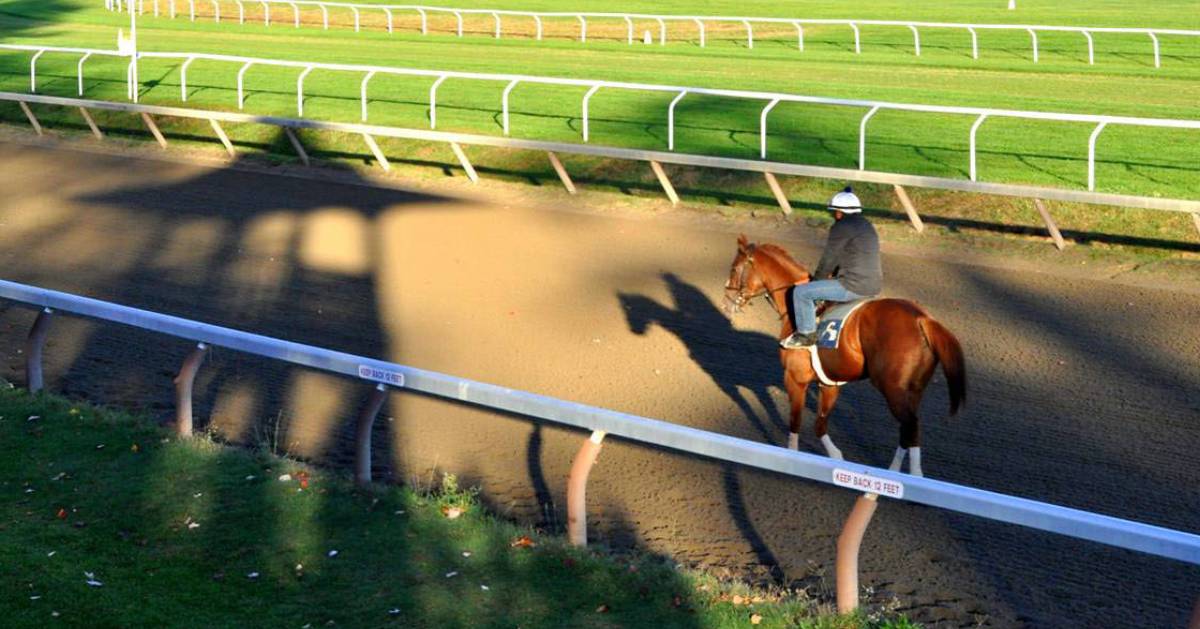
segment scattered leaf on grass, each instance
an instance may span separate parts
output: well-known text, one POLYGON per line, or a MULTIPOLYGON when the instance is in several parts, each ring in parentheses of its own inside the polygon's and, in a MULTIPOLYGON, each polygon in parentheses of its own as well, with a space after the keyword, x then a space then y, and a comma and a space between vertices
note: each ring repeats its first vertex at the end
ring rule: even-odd
POLYGON ((137 443, 133 443, 131 446, 131 452, 136 453, 140 452, 140 447, 137 443))
POLYGON ((32 415, 28 416, 27 421, 31 422, 40 419, 40 415, 32 415))
POLYGON ((278 477, 279 482, 287 482, 292 480, 292 476, 289 474, 283 474, 278 477))
POLYGON ((56 551, 51 551, 47 553, 47 558, 52 557, 58 552, 56 551))
POLYGON ((401 614, 401 610, 398 608, 393 608, 388 610, 388 614, 391 616, 397 616, 401 614))
POLYGON ((452 571, 445 574, 446 579, 447 578, 452 578, 458 575, 458 571, 452 571))
POLYGON ((734 595, 732 598, 732 605, 739 606, 745 604, 748 602, 745 598, 740 595, 734 595))
POLYGON ((762 615, 755 613, 750 616, 750 622, 752 625, 756 625, 760 624, 762 620, 762 615))
POLYGON ((247 574, 247 578, 252 579, 256 579, 260 576, 258 572, 251 572, 247 574))
POLYGON ((469 551, 462 551, 462 555, 464 558, 468 558, 472 556, 472 553, 469 551))
POLYGON ((518 548, 528 548, 535 547, 536 543, 531 539, 527 536, 524 535, 519 537, 510 544, 511 547, 518 548))
POLYGON ((596 608, 595 612, 598 613, 606 613, 609 611, 609 607, 607 604, 603 604, 596 608))
POLYGON ((67 512, 65 508, 61 508, 56 512, 56 517, 59 519, 66 519, 67 517, 67 512))
POLYGON ((490 591, 490 590, 489 586, 481 584, 480 586, 482 591, 490 591))
POLYGON ((459 517, 463 514, 463 509, 456 507, 443 506, 441 510, 444 516, 449 519, 455 519, 459 517))
POLYGON ((331 557, 336 557, 339 553, 339 551, 337 550, 330 550, 327 554, 328 557, 333 558, 331 557))

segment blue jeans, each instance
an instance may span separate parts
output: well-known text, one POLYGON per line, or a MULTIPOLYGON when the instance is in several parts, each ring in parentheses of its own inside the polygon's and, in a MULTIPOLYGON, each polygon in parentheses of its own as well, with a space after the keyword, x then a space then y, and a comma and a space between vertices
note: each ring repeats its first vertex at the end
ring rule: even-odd
POLYGON ((815 281, 797 285, 792 290, 792 302, 797 332, 805 334, 816 332, 815 301, 822 300, 840 302, 847 302, 864 298, 847 289, 836 279, 815 281))

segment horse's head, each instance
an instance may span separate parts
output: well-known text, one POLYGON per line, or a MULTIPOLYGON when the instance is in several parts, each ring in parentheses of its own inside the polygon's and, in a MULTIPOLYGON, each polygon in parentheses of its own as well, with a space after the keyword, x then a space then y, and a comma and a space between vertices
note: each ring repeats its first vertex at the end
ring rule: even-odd
POLYGON ((757 247, 754 243, 749 243, 745 235, 739 235, 737 243, 738 249, 730 268, 730 273, 725 286, 724 309, 728 317, 738 313, 742 307, 755 297, 765 292, 764 277, 755 267, 754 255, 757 247))

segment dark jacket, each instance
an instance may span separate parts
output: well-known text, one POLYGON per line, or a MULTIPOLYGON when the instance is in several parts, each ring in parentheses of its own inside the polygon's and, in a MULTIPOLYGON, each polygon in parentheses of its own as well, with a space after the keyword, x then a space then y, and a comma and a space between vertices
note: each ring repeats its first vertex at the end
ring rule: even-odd
POLYGON ((830 231, 824 252, 812 279, 819 280, 833 276, 848 290, 866 297, 878 295, 882 287, 882 272, 878 236, 873 226, 860 214, 843 214, 842 219, 836 221, 830 231))

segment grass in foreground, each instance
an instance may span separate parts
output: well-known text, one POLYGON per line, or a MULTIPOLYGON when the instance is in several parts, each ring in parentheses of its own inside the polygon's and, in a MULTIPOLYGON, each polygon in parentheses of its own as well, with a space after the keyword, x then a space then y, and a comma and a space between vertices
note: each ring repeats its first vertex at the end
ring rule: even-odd
POLYGON ((359 490, 341 476, 268 455, 220 445, 202 438, 181 441, 139 419, 46 396, 31 396, 4 386, 0 393, 0 605, 6 627, 79 626, 444 627, 750 627, 778 627, 907 629, 916 625, 881 613, 838 618, 805 593, 755 590, 672 567, 661 559, 640 555, 614 556, 568 547, 561 540, 501 522, 482 512, 472 492, 460 490, 448 476, 440 491, 421 494, 396 486, 359 490))

